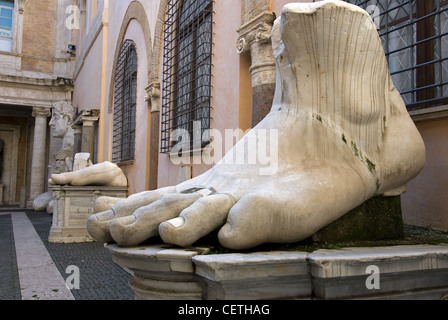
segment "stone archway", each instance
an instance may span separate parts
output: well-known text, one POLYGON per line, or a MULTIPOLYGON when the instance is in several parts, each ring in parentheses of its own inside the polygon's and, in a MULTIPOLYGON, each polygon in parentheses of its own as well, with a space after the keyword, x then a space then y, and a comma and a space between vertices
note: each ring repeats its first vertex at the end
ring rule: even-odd
MULTIPOLYGON (((145 47, 147 52, 147 56, 150 57, 152 56, 152 46, 151 35, 148 17, 147 17, 145 9, 141 3, 137 1, 130 2, 130 4, 123 19, 122 23, 115 47, 114 59, 113 62, 112 75, 115 75, 118 58, 120 51, 121 46, 124 40, 125 35, 130 21, 134 19, 138 21, 142 28, 143 32, 145 36, 145 47)), ((111 111, 113 98, 114 88, 114 81, 110 81, 109 96, 109 112, 111 111)))

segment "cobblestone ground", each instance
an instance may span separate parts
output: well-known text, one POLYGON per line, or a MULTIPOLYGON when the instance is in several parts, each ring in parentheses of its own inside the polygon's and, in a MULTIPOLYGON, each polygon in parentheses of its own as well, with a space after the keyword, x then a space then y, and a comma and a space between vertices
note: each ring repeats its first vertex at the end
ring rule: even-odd
MULTIPOLYGON (((73 289, 72 293, 76 300, 134 300, 133 290, 127 285, 132 276, 113 262, 111 255, 103 245, 98 242, 74 244, 54 244, 47 241, 52 222, 52 216, 44 212, 35 212, 31 210, 20 210, 25 211, 64 279, 68 278, 73 272, 66 273, 67 267, 72 266, 78 267, 80 272, 80 284, 79 289, 73 289)), ((0 300, 21 300, 20 287, 17 267, 12 220, 10 214, 0 215, 0 300)))
POLYGON ((21 298, 15 250, 13 229, 12 228, 12 222, 11 215, 0 215, 0 300, 20 300, 21 298))
POLYGON ((112 257, 106 248, 100 243, 95 242, 75 244, 56 244, 48 242, 48 237, 52 221, 52 217, 45 212, 40 212, 29 211, 27 215, 47 249, 61 274, 66 280, 73 272, 66 273, 67 267, 72 266, 78 267, 80 271, 80 288, 71 290, 76 300, 134 300, 134 295, 132 289, 127 285, 132 276, 113 262, 112 257))

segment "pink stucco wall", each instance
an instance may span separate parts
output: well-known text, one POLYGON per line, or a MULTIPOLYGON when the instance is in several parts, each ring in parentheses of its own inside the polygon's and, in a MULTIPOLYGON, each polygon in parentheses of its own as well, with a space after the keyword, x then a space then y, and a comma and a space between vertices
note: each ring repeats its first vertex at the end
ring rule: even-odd
MULTIPOLYGON (((216 1, 214 9, 214 36, 212 82, 212 96, 211 127, 220 131, 224 135, 225 129, 237 129, 239 126, 239 95, 240 67, 240 58, 237 52, 236 45, 238 38, 237 28, 241 25, 241 6, 237 0, 234 6, 225 1, 216 1)), ((167 155, 161 154, 159 160, 159 178, 158 183, 160 187, 177 184, 179 173, 179 166, 174 166, 170 161, 167 155)), ((209 169, 212 166, 203 164, 201 165, 192 165, 192 175, 197 176, 209 169)))
POLYGON ((407 191, 402 197, 403 216, 405 224, 429 227, 437 230, 448 231, 448 118, 443 118, 439 119, 417 122, 417 126, 425 142, 427 155, 426 164, 420 175, 418 176, 407 185, 407 191))

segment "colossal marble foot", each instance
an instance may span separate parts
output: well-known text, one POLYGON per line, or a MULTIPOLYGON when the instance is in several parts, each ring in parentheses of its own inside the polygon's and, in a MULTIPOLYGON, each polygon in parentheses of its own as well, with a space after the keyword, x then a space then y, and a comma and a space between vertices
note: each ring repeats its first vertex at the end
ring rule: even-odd
POLYGON ((271 112, 217 164, 205 174, 173 187, 134 195, 113 205, 111 210, 93 216, 88 222, 89 232, 100 241, 114 241, 123 246, 137 245, 156 234, 165 242, 183 246, 193 245, 200 238, 219 228, 218 238, 223 246, 233 249, 247 249, 266 243, 288 243, 303 240, 372 197, 384 194, 396 194, 422 170, 425 160, 425 149, 422 139, 409 115, 399 93, 394 87, 379 37, 373 22, 367 13, 358 7, 341 1, 331 0, 314 3, 287 4, 272 31, 273 47, 277 65, 277 87, 271 112), (263 133, 269 137, 265 141, 267 154, 275 154, 268 166, 263 161, 235 163, 236 158, 247 160, 259 145, 263 133))

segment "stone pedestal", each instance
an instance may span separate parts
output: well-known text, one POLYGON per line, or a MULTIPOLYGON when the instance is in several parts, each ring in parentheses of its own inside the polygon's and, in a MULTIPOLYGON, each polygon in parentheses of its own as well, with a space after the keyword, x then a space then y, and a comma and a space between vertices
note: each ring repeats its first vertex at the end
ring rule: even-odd
POLYGON ((165 244, 124 248, 114 245, 107 245, 115 263, 132 271, 134 276, 130 283, 137 299, 234 300, 297 299, 314 299, 318 300, 339 299, 402 299, 407 300, 418 299, 433 300, 448 299, 448 245, 428 245, 357 248, 348 248, 340 250, 318 250, 311 253, 295 251, 217 254, 209 254, 209 248, 188 248, 184 249, 165 244))
POLYGON ((94 204, 96 199, 101 196, 106 196, 120 198, 126 198, 127 194, 127 187, 82 186, 78 187, 72 186, 54 186, 50 188, 53 194, 54 203, 52 227, 50 228, 49 243, 77 243, 94 241, 87 232, 87 219, 94 214, 94 204))
POLYGON ((168 245, 157 245, 143 246, 131 248, 121 248, 116 245, 106 245, 112 254, 113 261, 122 267, 126 268, 133 272, 134 276, 130 283, 131 288, 134 289, 136 300, 200 300, 202 297, 202 290, 197 282, 194 265, 191 259, 195 256, 209 252, 209 248, 201 248, 181 249, 168 245))

